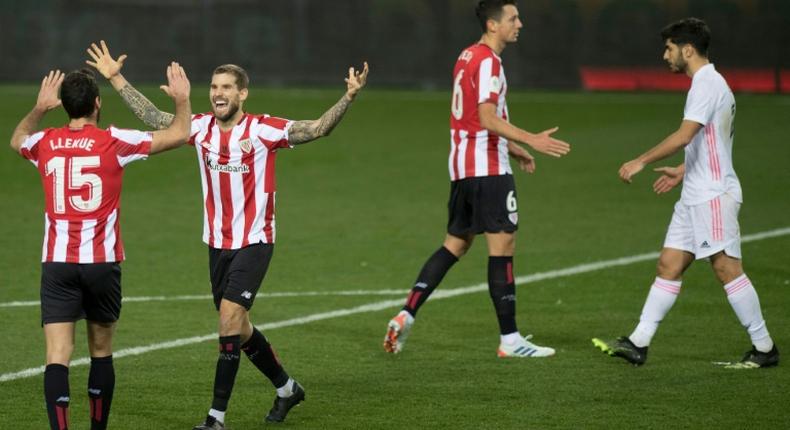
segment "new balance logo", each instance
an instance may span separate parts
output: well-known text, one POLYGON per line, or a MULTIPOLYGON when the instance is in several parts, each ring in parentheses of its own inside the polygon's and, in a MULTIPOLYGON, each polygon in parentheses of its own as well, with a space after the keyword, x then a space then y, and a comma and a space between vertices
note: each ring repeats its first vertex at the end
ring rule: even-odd
POLYGON ((241 295, 242 297, 248 300, 251 299, 252 295, 251 292, 247 291, 245 291, 241 293, 241 295))
POLYGON ((68 402, 70 401, 70 397, 66 396, 61 396, 55 401, 58 402, 68 402))
POLYGON ((710 246, 707 241, 703 241, 701 245, 699 246, 702 248, 710 248, 710 246))
POLYGON ((96 395, 101 395, 101 390, 99 389, 89 388, 88 390, 89 394, 96 395))
POLYGON ((220 360, 227 361, 234 361, 239 360, 240 356, 240 354, 235 354, 227 352, 220 352, 219 355, 218 359, 220 360))
POLYGON ((428 285, 426 283, 422 282, 419 282, 415 284, 415 288, 426 289, 428 285))

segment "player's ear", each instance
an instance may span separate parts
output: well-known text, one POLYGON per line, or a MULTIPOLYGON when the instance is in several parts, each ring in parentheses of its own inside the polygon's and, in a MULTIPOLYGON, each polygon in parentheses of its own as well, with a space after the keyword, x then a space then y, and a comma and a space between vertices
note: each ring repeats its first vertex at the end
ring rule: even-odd
POLYGON ((248 95, 249 92, 247 88, 243 88, 245 89, 240 90, 239 96, 241 101, 245 101, 247 99, 248 95))
POLYGON ((494 33, 496 32, 497 28, 498 22, 492 18, 490 18, 486 20, 487 32, 494 33))
POLYGON ((684 44, 681 49, 682 50, 682 54, 684 58, 688 58, 692 57, 695 51, 694 47, 690 44, 684 44))
POLYGON ((101 108, 101 98, 97 96, 95 100, 95 109, 97 110, 101 108))

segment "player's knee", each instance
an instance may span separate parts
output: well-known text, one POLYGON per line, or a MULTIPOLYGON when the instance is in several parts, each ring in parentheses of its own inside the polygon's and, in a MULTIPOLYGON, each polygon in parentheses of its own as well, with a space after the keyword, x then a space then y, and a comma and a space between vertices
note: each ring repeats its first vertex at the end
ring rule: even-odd
POLYGON ((242 306, 235 304, 227 305, 224 302, 220 309, 219 322, 219 334, 222 336, 228 336, 240 334, 244 325, 247 324, 247 311, 242 306))
POLYGON ((459 258, 463 256, 467 253, 470 248, 470 246, 468 243, 464 242, 463 244, 457 246, 452 249, 449 249, 452 254, 459 258))
POLYGON ((670 280, 677 280, 681 279, 683 271, 682 268, 665 258, 659 258, 657 265, 657 276, 663 279, 670 280))
POLYGON ((742 267, 739 260, 732 259, 725 256, 712 260, 712 267, 715 274, 722 284, 726 284, 740 276, 743 272, 742 267))
POLYGON ((92 357, 102 357, 107 356, 112 354, 112 342, 111 337, 105 337, 107 338, 94 339, 90 342, 89 347, 89 352, 92 357))
POLYGON ((68 344, 64 343, 56 343, 47 345, 46 360, 48 364, 57 364, 68 365, 70 361, 70 358, 73 352, 73 345, 68 344))
POLYGON ((469 240, 465 240, 458 238, 454 238, 451 240, 445 240, 443 246, 451 253, 457 258, 459 258, 466 254, 471 247, 473 241, 469 240))

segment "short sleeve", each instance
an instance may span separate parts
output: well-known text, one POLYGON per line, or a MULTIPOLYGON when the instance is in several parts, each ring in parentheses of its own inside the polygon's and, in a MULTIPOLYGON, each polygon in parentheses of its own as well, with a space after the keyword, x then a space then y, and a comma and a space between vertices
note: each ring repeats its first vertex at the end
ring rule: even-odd
POLYGON ((500 60, 494 57, 487 57, 480 62, 479 66, 477 79, 478 97, 478 104, 489 103, 498 104, 500 94, 502 87, 502 83, 500 78, 501 66, 500 60))
POLYGON ((201 129, 201 119, 205 117, 205 114, 194 114, 191 118, 191 127, 189 140, 187 141, 187 145, 194 146, 195 144, 196 135, 197 136, 201 129))
POLYGON ((291 148, 294 146, 289 143, 289 130, 294 121, 291 120, 268 116, 258 116, 258 122, 257 135, 260 141, 270 150, 275 150, 281 148, 291 148))
POLYGON ((41 131, 27 137, 23 142, 20 148, 20 155, 24 158, 30 161, 35 165, 38 166, 39 152, 39 143, 43 138, 46 132, 41 131))
POLYGON ((684 120, 694 121, 702 125, 706 125, 712 120, 716 106, 716 92, 711 90, 710 86, 701 82, 693 84, 688 94, 684 111, 684 120))
POLYGON ((116 155, 120 166, 124 167, 128 164, 134 161, 146 159, 150 153, 153 133, 135 130, 121 129, 110 127, 110 133, 113 139, 116 150, 116 155))

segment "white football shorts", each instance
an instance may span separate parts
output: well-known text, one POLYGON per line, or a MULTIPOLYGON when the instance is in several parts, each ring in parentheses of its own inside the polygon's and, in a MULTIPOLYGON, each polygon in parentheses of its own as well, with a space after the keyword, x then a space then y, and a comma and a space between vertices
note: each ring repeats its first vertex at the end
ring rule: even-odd
POLYGON ((734 258, 741 259, 740 238, 738 215, 740 204, 728 194, 723 194, 703 204, 691 206, 684 205, 680 200, 676 203, 670 224, 665 238, 664 247, 686 251, 694 254, 696 259, 703 259, 722 251, 734 258))

